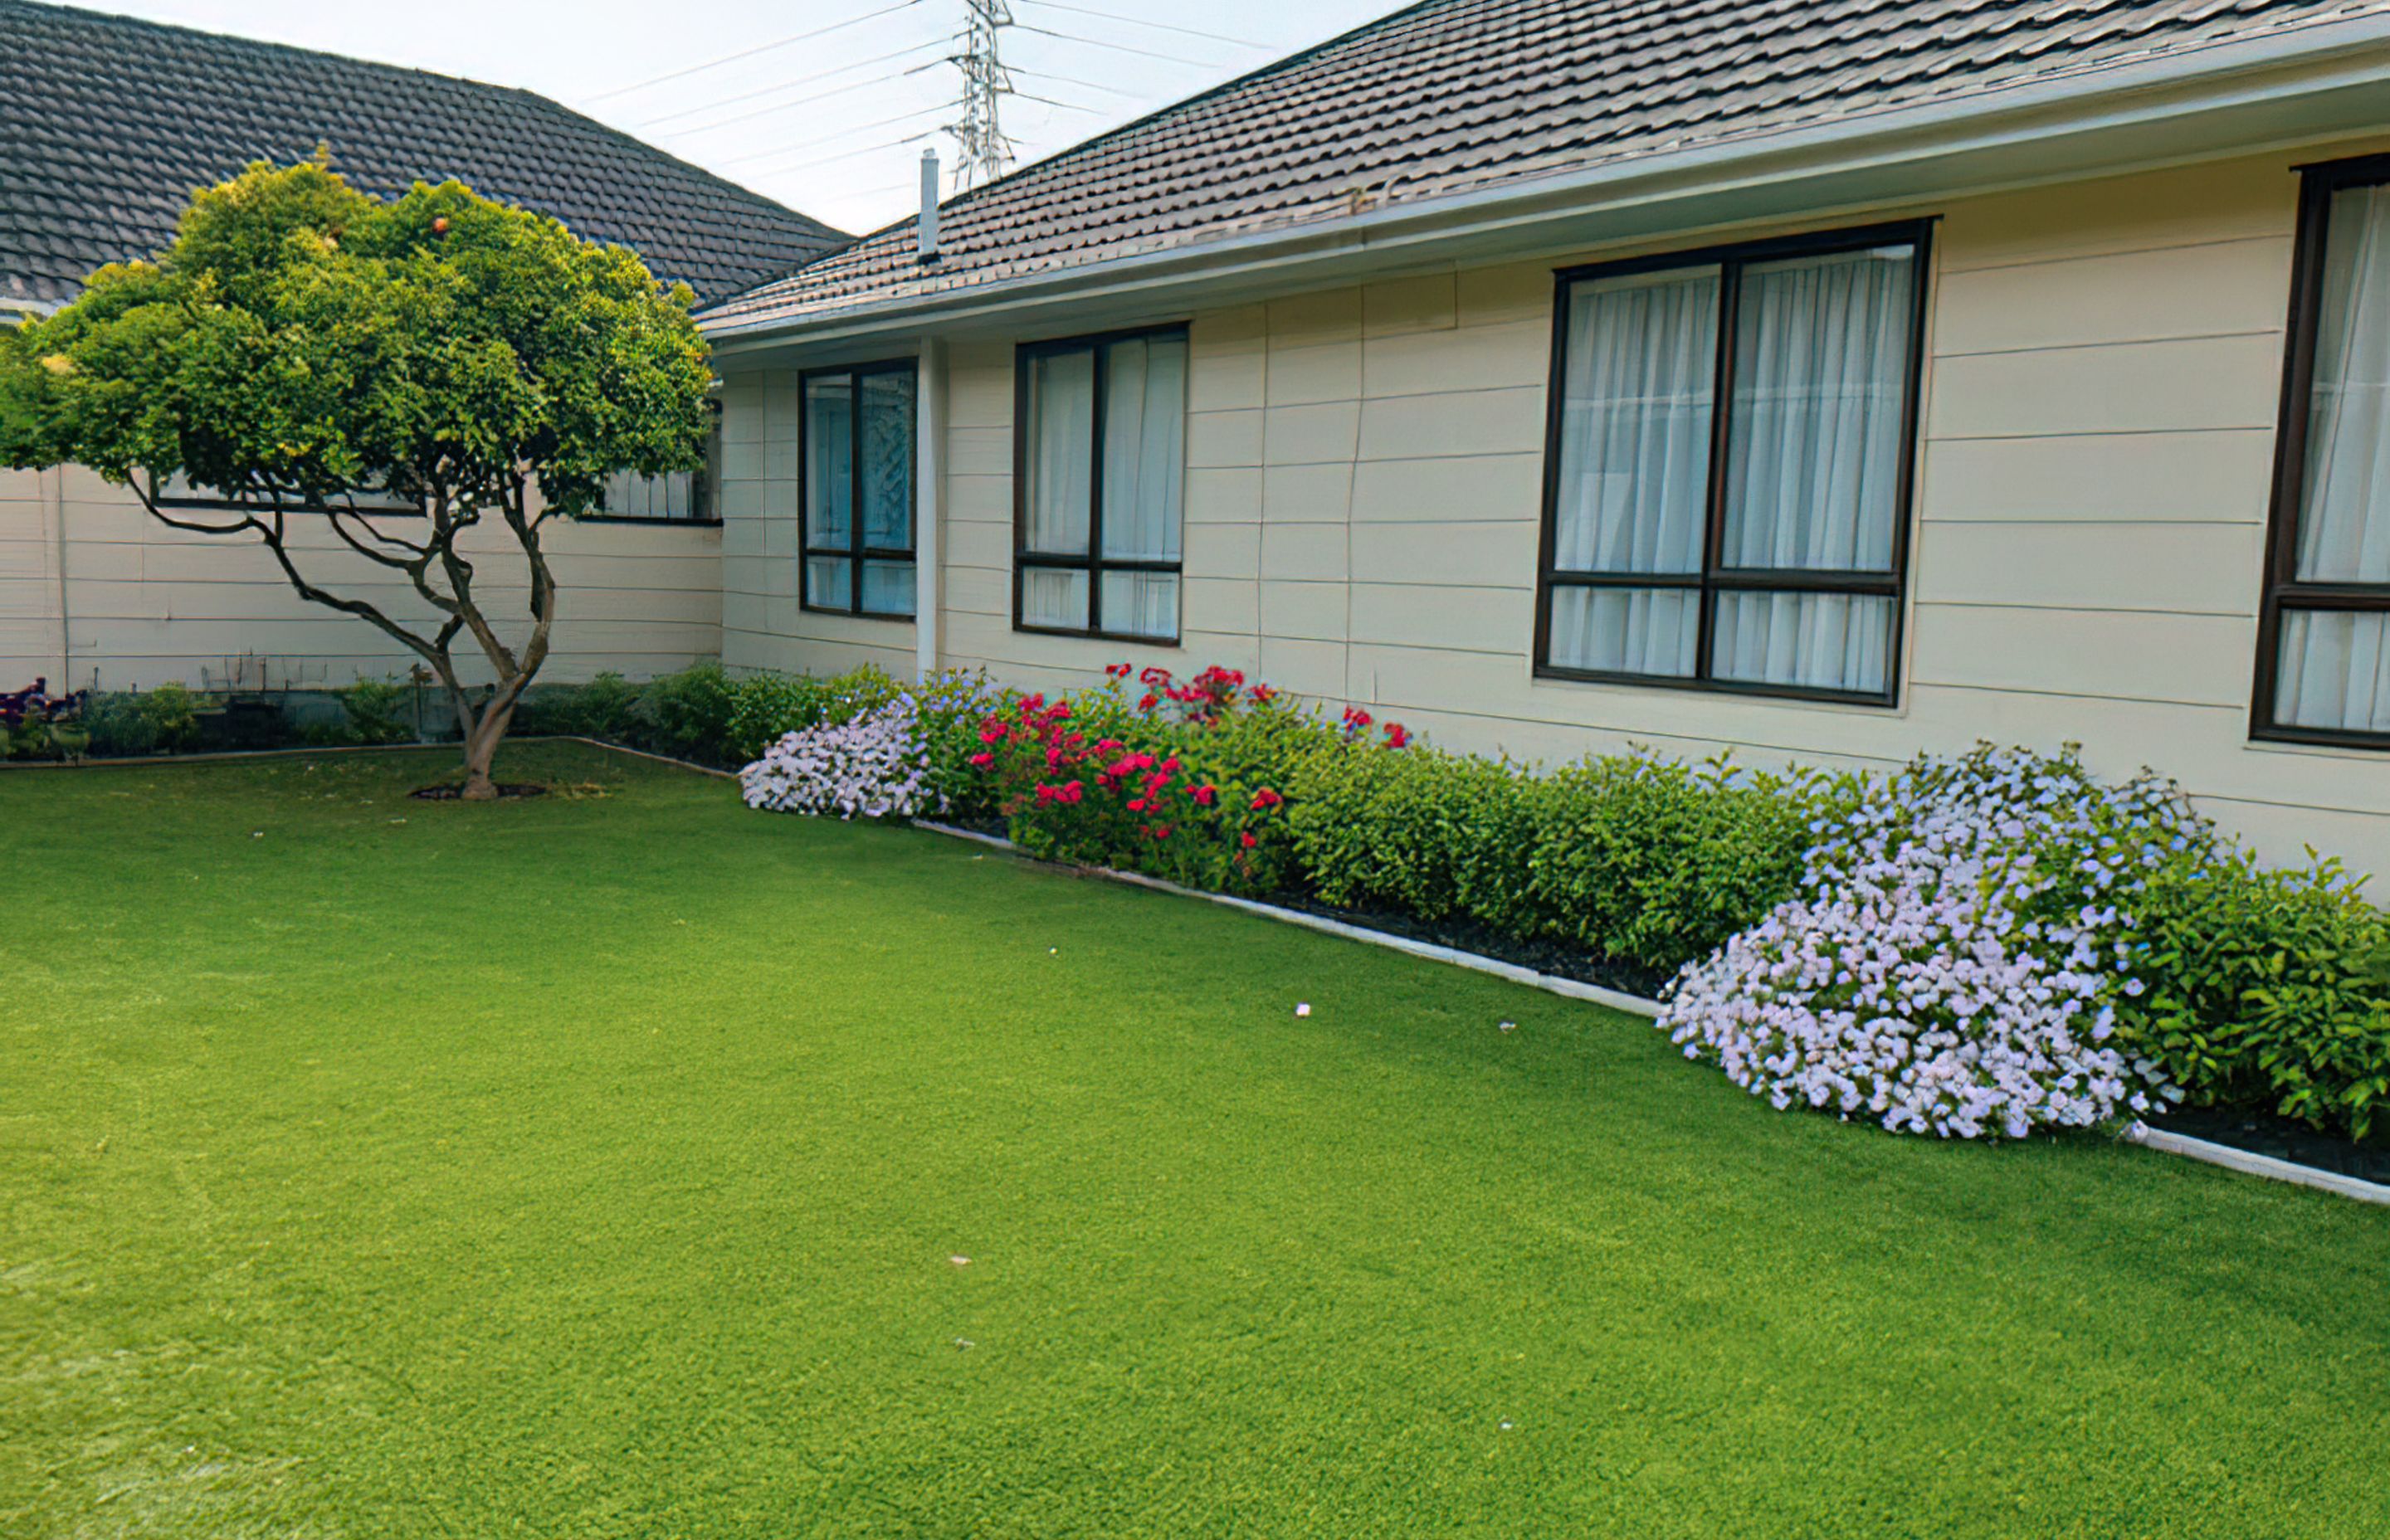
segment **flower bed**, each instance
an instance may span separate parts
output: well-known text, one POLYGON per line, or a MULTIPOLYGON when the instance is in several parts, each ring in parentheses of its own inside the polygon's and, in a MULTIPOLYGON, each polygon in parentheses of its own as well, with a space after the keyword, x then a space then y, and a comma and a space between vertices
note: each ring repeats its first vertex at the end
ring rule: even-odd
MULTIPOLYGON (((1896 774, 1757 773, 1720 761, 1692 765, 1641 753, 1596 757, 1552 771, 1437 750, 1355 707, 1331 719, 1229 669, 1210 668, 1188 680, 1124 664, 1070 697, 1006 693, 971 675, 937 681, 912 708, 907 749, 823 773, 843 791, 774 792, 764 802, 890 817, 941 805, 963 822, 1000 826, 1029 853, 1329 912, 1604 982, 1673 976, 1663 1023, 1686 1051, 1780 1108, 1805 1107, 1942 1137, 1990 1137, 2090 1126, 2160 1107, 2262 1107, 2363 1139, 2388 1131, 2390 927, 2335 865, 2269 870, 2199 816, 2176 785, 2152 775, 2106 785, 2075 757, 1985 747, 1959 758, 1927 756, 1896 774)), ((806 753, 885 730, 874 705, 903 692, 868 674, 770 687, 774 699, 867 704, 806 753)))

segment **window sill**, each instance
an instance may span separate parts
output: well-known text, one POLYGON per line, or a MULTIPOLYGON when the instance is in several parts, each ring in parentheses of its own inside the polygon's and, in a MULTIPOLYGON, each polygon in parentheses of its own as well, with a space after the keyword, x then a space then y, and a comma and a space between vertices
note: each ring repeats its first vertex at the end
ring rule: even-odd
POLYGON ((680 519, 607 514, 585 514, 572 517, 571 522, 585 524, 653 526, 662 527, 722 529, 722 519, 680 519))
POLYGON ((2348 733, 2291 727, 2268 726, 2251 729, 2248 747, 2264 751, 2288 752, 2371 764, 2390 751, 2390 735, 2348 733))
POLYGON ((1533 672, 1537 682, 1622 687, 1681 694, 1729 697, 1838 709, 1856 709, 1900 715, 1901 708, 1895 693, 1840 691, 1798 687, 1570 669, 1539 663, 1533 672))
POLYGON ((912 625, 918 623, 918 615, 909 613, 879 612, 839 607, 819 606, 800 600, 800 612, 855 620, 912 625))
POLYGON ((1166 638, 1149 635, 1104 631, 1043 626, 1016 622, 1011 629, 1017 634, 1039 635, 1075 640, 1099 641, 1127 646, 1137 646, 1175 650, 1182 648, 1181 639, 1176 635, 1166 638))

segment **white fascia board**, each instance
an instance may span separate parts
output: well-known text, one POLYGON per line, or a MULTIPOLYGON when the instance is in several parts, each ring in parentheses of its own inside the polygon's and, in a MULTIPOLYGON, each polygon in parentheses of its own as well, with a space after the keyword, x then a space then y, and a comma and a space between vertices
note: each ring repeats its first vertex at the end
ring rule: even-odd
POLYGON ((1574 172, 1406 202, 1356 214, 1196 242, 942 293, 910 295, 811 315, 708 327, 718 353, 853 341, 896 332, 1017 327, 1047 309, 1150 305, 1163 292, 1176 308, 1452 261, 1597 245, 1815 211, 1971 193, 2103 174, 2390 127, 2390 15, 2376 15, 2063 75, 1942 104, 1844 116, 1817 125, 1625 159, 1574 172))

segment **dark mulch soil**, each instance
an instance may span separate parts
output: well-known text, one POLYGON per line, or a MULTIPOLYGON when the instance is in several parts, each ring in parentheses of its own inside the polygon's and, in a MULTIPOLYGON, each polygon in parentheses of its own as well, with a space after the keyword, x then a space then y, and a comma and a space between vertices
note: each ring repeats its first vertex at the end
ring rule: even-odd
POLYGON ((2301 1164, 2315 1169, 2390 1186, 2390 1144, 2372 1139, 2361 1144, 2262 1110, 2217 1109, 2183 1109, 2144 1118, 2150 1126, 2301 1164))
MULTIPOLYGON (((418 789, 409 794, 414 799, 439 802, 461 800, 463 787, 454 783, 429 786, 418 789)), ((524 799, 546 795, 548 789, 545 786, 529 783, 500 783, 495 787, 500 800, 524 799)))
POLYGON ((1469 952, 1552 976, 1600 986, 1648 998, 1655 997, 1671 975, 1632 965, 1607 961, 1559 943, 1520 940, 1462 918, 1433 921, 1397 914, 1342 908, 1302 894, 1281 893, 1268 900, 1277 905, 1359 927, 1469 952))

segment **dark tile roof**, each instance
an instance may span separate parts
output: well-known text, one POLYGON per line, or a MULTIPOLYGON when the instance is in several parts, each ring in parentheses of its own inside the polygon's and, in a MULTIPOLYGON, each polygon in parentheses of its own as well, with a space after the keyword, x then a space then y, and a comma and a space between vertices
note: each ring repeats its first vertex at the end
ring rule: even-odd
POLYGON ((1335 220, 1361 207, 1378 208, 1728 139, 1795 129, 1842 115, 1908 107, 2350 17, 2390 15, 2386 0, 1428 0, 1066 151, 945 204, 938 267, 927 275, 913 259, 910 218, 707 313, 702 321, 767 326, 867 303, 929 296, 1246 233, 1335 220))
POLYGON ((841 233, 532 93, 320 53, 75 9, 0 0, 0 299, 66 300, 93 267, 161 250, 195 188, 218 183, 257 159, 289 164, 328 145, 333 166, 362 190, 388 198, 420 181, 456 177, 486 196, 555 216, 582 236, 633 247, 661 276, 687 281, 702 300, 718 299, 809 261, 845 240, 841 233))

